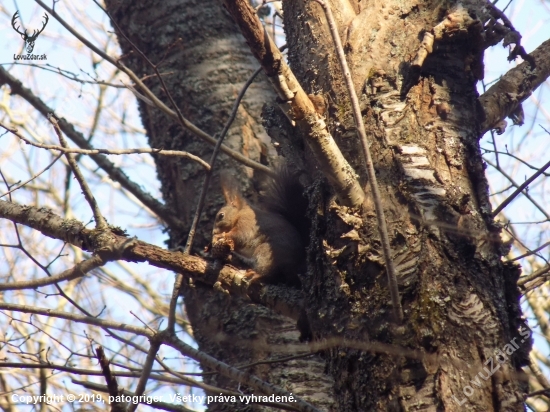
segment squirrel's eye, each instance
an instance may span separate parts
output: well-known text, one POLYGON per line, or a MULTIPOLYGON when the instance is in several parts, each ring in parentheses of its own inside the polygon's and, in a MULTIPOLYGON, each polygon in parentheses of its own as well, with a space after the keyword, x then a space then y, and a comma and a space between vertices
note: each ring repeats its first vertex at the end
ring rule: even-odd
POLYGON ((215 220, 219 220, 218 221, 223 219, 225 215, 224 212, 221 212, 217 215, 217 219, 215 220))

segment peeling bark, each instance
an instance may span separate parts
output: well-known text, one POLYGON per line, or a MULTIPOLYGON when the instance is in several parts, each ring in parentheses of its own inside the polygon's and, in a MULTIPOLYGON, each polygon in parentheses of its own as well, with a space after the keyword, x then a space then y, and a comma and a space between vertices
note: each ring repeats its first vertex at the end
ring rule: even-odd
MULTIPOLYGON (((338 203, 321 178, 314 181, 309 189, 312 230, 308 256, 308 272, 301 278, 308 317, 314 339, 340 339, 402 347, 414 353, 434 355, 417 357, 370 353, 343 345, 325 351, 322 356, 285 365, 254 366, 254 373, 297 394, 325 410, 351 411, 384 410, 447 410, 512 411, 523 410, 524 383, 520 366, 527 364, 531 340, 521 318, 517 285, 519 267, 503 263, 499 231, 492 218, 478 139, 485 126, 480 119, 476 82, 483 75, 484 26, 491 16, 482 0, 463 1, 470 23, 454 26, 424 46, 425 53, 412 70, 425 33, 453 21, 453 6, 445 2, 359 1, 331 1, 359 96, 384 203, 394 262, 400 271, 399 286, 405 313, 405 324, 400 328, 390 322, 389 295, 374 212, 368 207, 362 213, 338 203)), ((159 61, 176 36, 184 38, 184 46, 170 57, 164 68, 175 72, 169 83, 186 116, 212 134, 219 130, 232 99, 232 84, 242 83, 254 68, 248 48, 216 1, 145 4, 107 1, 108 8, 129 37, 154 61, 159 61)), ((324 122, 364 187, 366 174, 343 79, 321 8, 312 1, 283 1, 289 65, 305 93, 320 96, 326 107, 324 122)), ((298 340, 294 322, 264 308, 199 287, 184 289, 186 307, 201 349, 232 364, 273 356, 272 349, 298 340), (248 341, 246 348, 234 343, 248 341)), ((199 170, 192 164, 164 159, 157 164, 166 204, 188 220, 200 179, 199 170)), ((268 100, 272 105, 275 97, 264 78, 248 96, 245 109, 229 137, 228 145, 262 161, 260 142, 269 143, 258 122, 260 104, 268 100)), ((208 150, 146 106, 139 107, 153 147, 177 148, 205 156, 208 150)), ((273 140, 282 139, 281 151, 291 152, 315 174, 311 154, 295 141, 301 131, 276 120, 280 114, 271 106, 264 108, 265 123, 273 140)), ((206 225, 198 244, 205 244, 217 203, 211 200, 204 220, 206 225)), ((208 376, 208 383, 235 389, 237 383, 218 376, 208 376)), ((131 56, 127 62, 139 75, 148 72, 144 63, 131 56)), ((171 245, 179 244, 186 232, 170 227, 171 245)), ((209 410, 234 410, 235 405, 224 406, 211 404, 209 410)), ((162 96, 152 78, 148 85, 162 96)), ((229 166, 228 159, 222 158, 221 165, 229 166)), ((124 53, 130 49, 121 41, 124 53)))
MULTIPOLYGON (((313 224, 318 241, 309 247, 309 272, 305 284, 307 307, 313 333, 318 339, 332 337, 399 344, 438 355, 442 363, 429 366, 407 358, 393 359, 382 355, 370 356, 347 349, 329 352, 329 370, 335 380, 338 403, 341 411, 402 409, 459 410, 523 410, 523 398, 518 395, 525 387, 520 366, 525 364, 530 342, 527 338, 486 380, 477 375, 491 359, 515 337, 518 343, 521 323, 516 284, 517 269, 502 265, 498 228, 492 220, 478 138, 480 131, 476 83, 482 75, 482 24, 488 17, 483 2, 469 1, 464 7, 477 12, 468 14, 469 24, 455 26, 452 6, 379 1, 366 3, 342 34, 355 83, 359 90, 366 127, 373 141, 371 148, 384 202, 395 261, 402 273, 399 280, 405 314, 405 332, 389 323, 388 295, 377 232, 372 214, 364 220, 329 200, 323 190, 316 191, 317 208, 323 211, 313 224), (403 97, 402 90, 424 33, 442 25, 442 16, 450 16, 447 33, 438 35, 434 46, 421 62, 418 76, 403 97)), ((349 107, 324 20, 313 2, 284 1, 284 7, 290 66, 302 84, 315 88, 314 92, 328 97, 328 127, 356 170, 361 170, 349 107)))

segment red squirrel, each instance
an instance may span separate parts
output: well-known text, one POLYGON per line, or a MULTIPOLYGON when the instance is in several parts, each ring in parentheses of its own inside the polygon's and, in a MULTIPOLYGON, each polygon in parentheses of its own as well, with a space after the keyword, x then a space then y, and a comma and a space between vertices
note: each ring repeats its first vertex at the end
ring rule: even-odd
POLYGON ((303 188, 296 173, 291 173, 286 165, 276 168, 277 175, 267 187, 265 192, 261 197, 261 205, 251 205, 242 195, 235 180, 227 174, 222 174, 221 183, 223 195, 226 203, 217 213, 212 234, 212 253, 214 257, 236 259, 252 269, 246 274, 250 282, 275 283, 283 283, 294 286, 300 286, 298 274, 305 269, 305 251, 304 240, 307 236, 307 229, 305 213, 307 208, 307 201, 303 194, 303 188))

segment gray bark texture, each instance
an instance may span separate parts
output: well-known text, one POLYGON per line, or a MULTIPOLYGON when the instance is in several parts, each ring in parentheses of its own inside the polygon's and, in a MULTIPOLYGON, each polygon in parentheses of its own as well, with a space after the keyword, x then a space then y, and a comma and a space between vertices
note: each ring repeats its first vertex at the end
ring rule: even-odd
MULTIPOLYGON (((281 154, 306 168, 312 182, 309 189, 311 228, 307 273, 302 276, 304 301, 314 341, 333 341, 338 344, 313 357, 253 367, 248 371, 309 401, 323 411, 435 410, 522 411, 526 384, 521 368, 527 362, 531 341, 524 331, 517 284, 520 268, 500 261, 504 250, 491 211, 483 162, 478 144, 483 120, 475 84, 483 75, 483 27, 487 13, 481 0, 462 2, 470 17, 467 27, 436 40, 436 45, 417 72, 410 64, 419 49, 423 33, 437 27, 457 7, 450 2, 397 0, 332 0, 332 6, 359 97, 382 196, 405 317, 403 326, 394 324, 374 210, 368 207, 361 212, 339 205, 298 134, 282 114, 266 78, 259 78, 249 89, 225 143, 256 161, 269 164, 275 152, 270 140, 276 140, 281 154), (362 351, 359 344, 372 345, 373 351, 362 351), (377 345, 393 350, 376 350, 377 345)), ((106 0, 107 8, 126 36, 154 63, 158 63, 173 96, 184 116, 212 135, 220 132, 241 86, 258 66, 239 31, 217 0, 150 1, 106 0)), ((199 285, 186 285, 183 291, 185 307, 200 349, 233 366, 288 354, 284 346, 299 342, 295 323, 272 311, 199 285)), ((329 130, 366 189, 366 171, 341 71, 322 8, 313 1, 285 0, 283 4, 289 63, 305 92, 322 96, 327 105, 326 120, 329 130)), ((156 158, 165 203, 190 225, 204 172, 193 162, 171 158, 156 158)), ((190 151, 208 160, 212 148, 186 132, 156 109, 139 102, 140 113, 152 147, 190 151)), ((215 213, 222 203, 217 177, 212 183, 194 250, 198 250, 208 243, 215 213)), ((252 196, 260 176, 221 155, 215 168, 234 170, 248 195, 252 196)), ((154 73, 118 32, 125 64, 140 76, 154 73)), ((212 404, 209 411, 272 410, 266 407, 212 404)), ((239 384, 217 375, 207 375, 205 382, 237 391, 239 384)), ((185 243, 186 233, 167 228, 171 247, 185 243)), ((157 79, 152 76, 145 83, 169 106, 157 79)))

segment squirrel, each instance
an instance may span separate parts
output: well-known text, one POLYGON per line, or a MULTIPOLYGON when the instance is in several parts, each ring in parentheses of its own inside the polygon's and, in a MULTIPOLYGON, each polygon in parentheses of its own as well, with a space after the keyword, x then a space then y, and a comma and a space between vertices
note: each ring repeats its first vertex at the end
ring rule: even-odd
POLYGON ((276 176, 267 186, 260 198, 260 205, 252 205, 242 195, 235 180, 228 174, 222 174, 221 181, 223 195, 226 203, 216 214, 212 236, 212 253, 213 257, 236 259, 250 268, 246 275, 251 284, 256 282, 269 283, 281 283, 298 287, 302 286, 297 274, 305 270, 305 246, 309 233, 309 226, 306 214, 308 203, 304 195, 304 189, 299 180, 299 174, 291 172, 286 164, 276 167, 276 176))

